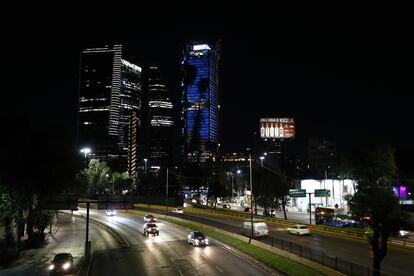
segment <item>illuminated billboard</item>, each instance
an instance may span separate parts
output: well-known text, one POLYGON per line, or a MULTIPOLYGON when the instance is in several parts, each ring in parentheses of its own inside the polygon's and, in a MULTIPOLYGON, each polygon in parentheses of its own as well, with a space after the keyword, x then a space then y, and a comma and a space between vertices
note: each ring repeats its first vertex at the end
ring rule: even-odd
POLYGON ((260 118, 260 134, 261 138, 265 139, 270 138, 293 138, 295 135, 295 126, 293 118, 260 118))

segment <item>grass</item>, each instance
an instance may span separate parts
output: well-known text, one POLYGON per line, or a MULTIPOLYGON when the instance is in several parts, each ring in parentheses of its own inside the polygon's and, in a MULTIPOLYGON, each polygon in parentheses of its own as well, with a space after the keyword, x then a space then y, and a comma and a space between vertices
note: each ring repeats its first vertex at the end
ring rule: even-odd
POLYGON ((176 220, 169 218, 162 218, 162 219, 178 225, 205 233, 208 236, 215 239, 230 245, 252 256, 258 260, 266 265, 284 273, 288 275, 323 275, 322 273, 312 269, 308 267, 283 257, 277 255, 270 251, 245 242, 243 241, 209 229, 209 228, 186 222, 176 220))

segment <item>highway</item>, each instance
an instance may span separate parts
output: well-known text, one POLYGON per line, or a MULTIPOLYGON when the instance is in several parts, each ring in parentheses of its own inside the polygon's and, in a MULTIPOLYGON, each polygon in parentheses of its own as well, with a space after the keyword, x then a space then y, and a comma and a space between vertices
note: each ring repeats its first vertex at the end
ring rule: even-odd
MULTIPOLYGON (((143 217, 119 211, 117 215, 110 217, 106 216, 104 211, 90 210, 90 217, 106 224, 122 235, 130 245, 126 248, 119 248, 108 250, 95 250, 90 275, 206 275, 279 275, 245 255, 234 251, 213 240, 208 247, 193 247, 187 243, 187 236, 190 230, 167 222, 159 221, 160 235, 145 237, 142 232, 144 224, 143 217)), ((76 213, 84 215, 86 210, 81 209, 76 213)))
MULTIPOLYGON (((348 261, 368 267, 372 267, 372 257, 369 256, 369 247, 367 242, 351 239, 313 233, 309 236, 298 236, 289 234, 286 229, 275 225, 268 224, 270 232, 268 236, 293 242, 302 246, 321 251, 331 257, 338 257, 348 261)), ((388 254, 385 258, 382 264, 382 272, 392 275, 412 275, 412 269, 414 265, 414 251, 389 247, 388 254)), ((183 214, 170 214, 184 219, 191 220, 213 226, 225 230, 236 233, 240 233, 240 229, 241 221, 230 217, 222 218, 214 216, 207 216, 204 214, 192 214, 187 213, 183 214)))
MULTIPOLYGON (((10 266, 1 270, 0 271, 1 276, 5 275, 10 276, 31 275, 38 276, 49 275, 48 266, 56 253, 69 252, 74 256, 74 276, 79 269, 81 259, 84 253, 85 233, 85 220, 80 218, 71 217, 65 214, 59 214, 59 227, 56 233, 48 237, 45 246, 37 249, 32 249, 23 251, 20 258, 10 266)), ((95 250, 109 250, 120 247, 118 243, 108 232, 93 224, 90 224, 90 239, 95 250)), ((52 229, 53 232, 57 229, 52 229)))

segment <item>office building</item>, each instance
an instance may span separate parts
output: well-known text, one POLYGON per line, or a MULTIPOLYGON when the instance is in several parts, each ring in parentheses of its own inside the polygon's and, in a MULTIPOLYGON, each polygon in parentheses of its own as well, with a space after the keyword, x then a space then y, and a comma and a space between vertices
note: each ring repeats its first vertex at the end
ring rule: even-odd
POLYGON ((86 49, 81 52, 79 92, 78 141, 80 147, 89 147, 91 151, 91 157, 107 162, 112 169, 123 172, 128 170, 130 143, 137 143, 129 138, 130 134, 131 114, 136 112, 136 125, 140 125, 142 91, 141 84, 141 68, 127 61, 122 59, 122 45, 115 45, 86 49))
POLYGON ((319 179, 330 178, 336 178, 337 174, 337 166, 336 147, 335 143, 326 139, 309 139, 308 144, 308 161, 309 169, 314 177, 319 179))
POLYGON ((218 77, 220 58, 220 45, 215 45, 190 43, 185 46, 182 62, 184 76, 182 82, 182 118, 183 124, 182 133, 184 142, 182 151, 187 162, 205 162, 209 160, 217 160, 218 134, 219 104, 218 102, 219 84, 218 77))
POLYGON ((148 93, 148 104, 149 134, 149 166, 153 169, 158 169, 163 166, 171 166, 172 162, 173 136, 174 124, 173 115, 173 104, 160 70, 158 66, 153 65, 148 67, 146 76, 148 93))

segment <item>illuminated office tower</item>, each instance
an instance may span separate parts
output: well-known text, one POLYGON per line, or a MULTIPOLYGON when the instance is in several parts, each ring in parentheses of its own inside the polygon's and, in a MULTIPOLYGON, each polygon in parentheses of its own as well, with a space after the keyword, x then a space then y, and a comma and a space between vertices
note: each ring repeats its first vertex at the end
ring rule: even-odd
POLYGON ((157 169, 163 166, 170 166, 172 163, 173 135, 174 120, 173 119, 173 105, 165 83, 158 66, 153 65, 148 67, 146 78, 148 87, 148 112, 150 136, 149 147, 149 164, 152 169, 157 169))
POLYGON ((138 114, 135 124, 140 125, 142 92, 141 85, 141 68, 122 59, 122 45, 115 45, 81 50, 79 93, 78 134, 78 142, 80 147, 91 147, 91 157, 105 161, 114 169, 122 172, 127 171, 130 143, 137 143, 129 138, 130 117, 133 111, 138 114))
POLYGON ((185 156, 185 160, 189 162, 204 162, 216 159, 218 143, 218 117, 219 113, 218 92, 219 92, 218 67, 220 59, 220 45, 215 46, 207 44, 199 44, 191 43, 186 45, 183 55, 182 63, 184 76, 182 82, 182 116, 183 126, 182 133, 184 142, 183 147, 183 152, 185 156))

